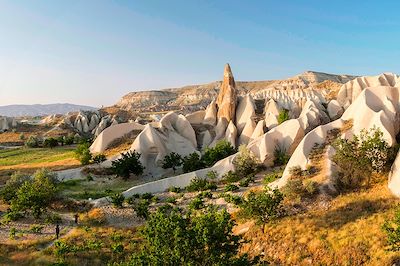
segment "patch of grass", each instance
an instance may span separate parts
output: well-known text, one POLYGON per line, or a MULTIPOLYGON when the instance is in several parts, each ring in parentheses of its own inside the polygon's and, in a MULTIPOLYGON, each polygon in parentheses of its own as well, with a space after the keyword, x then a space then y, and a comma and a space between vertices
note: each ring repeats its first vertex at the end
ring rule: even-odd
POLYGON ((74 149, 70 147, 60 147, 52 149, 46 148, 24 148, 10 149, 0 150, 0 166, 16 166, 22 164, 32 164, 32 165, 40 163, 49 163, 57 161, 66 160, 64 159, 74 158, 74 149))

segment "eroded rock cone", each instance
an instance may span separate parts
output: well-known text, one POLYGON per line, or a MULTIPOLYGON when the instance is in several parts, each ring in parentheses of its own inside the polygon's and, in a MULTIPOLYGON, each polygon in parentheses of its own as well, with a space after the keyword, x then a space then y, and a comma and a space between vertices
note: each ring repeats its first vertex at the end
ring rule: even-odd
POLYGON ((217 116, 218 119, 225 118, 228 122, 235 119, 235 114, 237 98, 237 94, 235 84, 234 78, 229 64, 225 64, 224 77, 219 94, 217 98, 218 113, 217 116))

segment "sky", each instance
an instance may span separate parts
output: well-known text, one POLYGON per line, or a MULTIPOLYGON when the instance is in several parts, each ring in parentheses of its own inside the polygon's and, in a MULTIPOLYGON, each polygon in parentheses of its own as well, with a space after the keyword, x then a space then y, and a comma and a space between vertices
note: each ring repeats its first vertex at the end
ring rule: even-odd
POLYGON ((376 75, 386 71, 400 74, 400 1, 341 1, 287 1, 183 0, 109 1, 95 0, 76 1, 30 0, 0 0, 0 105, 19 104, 73 103, 100 107, 114 104, 124 95, 132 91, 178 87, 191 84, 200 84, 222 79, 224 63, 230 63, 236 80, 262 80, 286 78, 310 70, 339 74, 376 75))

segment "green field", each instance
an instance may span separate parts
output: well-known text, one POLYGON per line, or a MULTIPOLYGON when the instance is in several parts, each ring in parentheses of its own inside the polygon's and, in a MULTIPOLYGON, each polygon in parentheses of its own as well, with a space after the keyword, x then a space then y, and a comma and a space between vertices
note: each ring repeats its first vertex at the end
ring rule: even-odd
POLYGON ((21 148, 0 150, 0 166, 16 166, 20 164, 50 163, 67 159, 74 158, 74 147, 59 147, 54 149, 46 148, 21 148))

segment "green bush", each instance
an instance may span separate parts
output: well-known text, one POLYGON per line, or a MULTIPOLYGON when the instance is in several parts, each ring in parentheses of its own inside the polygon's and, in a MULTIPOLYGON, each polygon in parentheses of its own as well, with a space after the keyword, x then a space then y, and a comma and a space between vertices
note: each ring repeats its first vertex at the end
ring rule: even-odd
POLYGON ((237 152, 237 151, 229 142, 225 140, 221 140, 212 148, 206 148, 206 149, 203 156, 202 157, 202 161, 204 162, 205 166, 209 167, 213 165, 220 160, 221 160, 237 152))
POLYGON ((258 170, 260 163, 259 159, 244 145, 239 146, 239 153, 235 158, 233 161, 233 164, 235 168, 235 172, 239 175, 242 176, 246 176, 250 174, 254 174, 258 170))
POLYGON ((169 208, 165 209, 160 209, 151 215, 142 232, 144 240, 144 246, 141 252, 133 255, 129 264, 134 265, 219 265, 251 265, 251 261, 248 261, 246 254, 238 255, 240 247, 242 243, 241 237, 233 234, 232 230, 234 223, 231 219, 229 214, 226 210, 218 211, 214 208, 210 208, 206 213, 197 215, 185 215, 178 210, 169 208))
POLYGON ((150 200, 155 196, 151 193, 147 192, 145 193, 140 196, 141 199, 150 200))
POLYGON ((229 171, 222 176, 222 181, 225 183, 232 183, 237 182, 241 179, 243 178, 237 173, 232 171, 229 171))
POLYGON ((188 204, 188 208, 191 210, 198 210, 204 208, 205 206, 202 198, 198 197, 196 197, 188 204))
POLYGON ((309 180, 304 180, 297 178, 293 179, 289 179, 287 183, 282 189, 283 194, 288 198, 294 200, 294 199, 309 198, 313 197, 317 192, 318 190, 318 183, 312 180, 308 179, 309 180))
POLYGON ((25 140, 26 138, 24 133, 21 133, 19 136, 20 141, 21 140, 25 140))
POLYGON ((39 147, 40 142, 38 137, 36 136, 31 135, 27 140, 26 139, 25 145, 30 148, 34 148, 39 147))
POLYGON ((387 237, 387 241, 390 247, 389 249, 396 252, 400 251, 400 206, 398 206, 395 212, 395 217, 391 220, 387 220, 382 226, 383 231, 385 232, 387 237))
POLYGON ((121 154, 122 156, 121 158, 116 160, 112 162, 112 166, 111 168, 112 170, 116 175, 121 177, 125 179, 128 179, 131 173, 137 176, 141 175, 143 172, 145 168, 142 164, 139 159, 141 155, 142 154, 135 152, 137 151, 132 151, 125 153, 121 154))
POLYGON ((165 202, 167 203, 174 204, 176 203, 176 198, 174 197, 170 197, 166 198, 165 202))
POLYGON ((42 231, 44 227, 41 225, 34 224, 30 226, 29 231, 33 233, 40 234, 42 231))
POLYGON ((282 109, 279 113, 278 117, 277 119, 279 124, 280 124, 288 120, 289 120, 289 111, 286 109, 282 109))
POLYGON ((90 148, 90 144, 86 142, 83 143, 78 145, 75 151, 75 156, 77 160, 79 160, 82 165, 87 165, 91 162, 92 156, 92 155, 89 149, 90 148))
POLYGON ((233 195, 229 193, 223 193, 222 196, 227 203, 231 203, 237 206, 238 206, 243 203, 243 201, 242 197, 241 197, 237 195, 233 195))
POLYGON ((247 218, 252 218, 256 219, 259 223, 265 223, 278 217, 281 215, 281 204, 283 199, 283 195, 277 188, 271 191, 269 190, 257 193, 252 191, 249 193, 240 206, 240 214, 247 218))
POLYGON ((206 175, 207 178, 213 180, 217 179, 218 177, 218 173, 215 171, 209 171, 206 175))
POLYGON ((362 130, 359 135, 354 135, 351 140, 343 139, 337 139, 333 144, 336 151, 335 155, 333 157, 333 161, 338 165, 341 175, 339 179, 339 187, 348 188, 354 188, 365 183, 369 186, 372 173, 380 173, 385 170, 391 151, 388 143, 384 140, 382 131, 378 128, 373 127, 370 131, 362 130))
POLYGON ((277 166, 286 165, 290 158, 290 157, 287 153, 287 149, 280 145, 276 145, 274 151, 274 161, 273 161, 275 166, 277 166))
POLYGON ((107 160, 106 156, 103 154, 98 154, 94 155, 92 159, 94 163, 99 164, 107 160))
POLYGON ((224 187, 224 191, 227 192, 231 191, 235 191, 239 190, 239 187, 233 184, 228 184, 224 187))
POLYGON ((211 192, 209 191, 203 191, 201 192, 196 196, 203 199, 206 198, 207 198, 211 199, 213 196, 211 192))
POLYGON ((197 177, 193 179, 189 185, 189 186, 186 187, 186 190, 189 192, 201 191, 208 190, 215 190, 217 189, 217 185, 213 182, 206 180, 208 179, 203 179, 197 177))
POLYGON ((177 168, 178 167, 182 165, 182 156, 174 152, 171 152, 171 153, 165 156, 164 158, 162 167, 165 169, 168 169, 172 167, 174 174, 177 168))
POLYGON ((10 204, 12 200, 16 197, 16 193, 18 190, 25 182, 30 180, 30 177, 25 175, 18 172, 13 173, 10 178, 2 188, 0 188, 0 198, 5 202, 9 204, 10 204))
POLYGON ((271 172, 273 173, 266 174, 263 180, 263 182, 266 186, 267 185, 272 182, 280 178, 281 178, 281 173, 279 172, 271 172))
POLYGON ((201 169, 203 169, 205 166, 204 162, 201 159, 198 153, 192 153, 187 156, 185 156, 182 160, 182 171, 186 173, 194 171, 201 169))
POLYGON ((70 145, 74 144, 74 136, 65 136, 64 139, 64 144, 66 145, 70 145))
POLYGON ((145 219, 147 219, 149 216, 149 208, 150 204, 148 200, 143 199, 134 203, 134 204, 133 208, 136 213, 138 217, 145 219))
POLYGON ((176 193, 180 193, 181 192, 181 188, 173 186, 169 188, 168 191, 171 192, 176 193))
POLYGON ((114 206, 114 207, 118 208, 122 208, 123 206, 123 202, 125 201, 125 197, 120 193, 117 193, 110 196, 111 201, 114 206))

